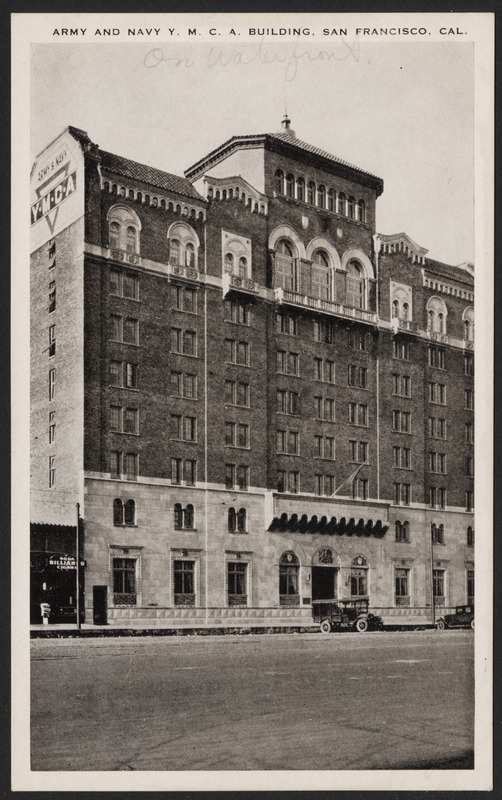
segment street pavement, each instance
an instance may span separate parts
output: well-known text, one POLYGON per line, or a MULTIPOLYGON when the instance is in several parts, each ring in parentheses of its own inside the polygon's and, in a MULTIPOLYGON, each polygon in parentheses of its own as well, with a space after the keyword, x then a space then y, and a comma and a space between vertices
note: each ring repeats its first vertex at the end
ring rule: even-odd
POLYGON ((220 636, 32 640, 32 770, 290 770, 457 769, 473 767, 473 632, 469 631, 391 632, 220 636))

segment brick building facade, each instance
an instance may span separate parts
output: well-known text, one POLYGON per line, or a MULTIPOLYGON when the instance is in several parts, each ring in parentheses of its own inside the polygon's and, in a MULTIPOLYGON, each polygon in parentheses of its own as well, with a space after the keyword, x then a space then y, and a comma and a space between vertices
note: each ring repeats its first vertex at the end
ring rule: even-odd
POLYGON ((83 521, 85 621, 156 626, 309 624, 312 599, 366 597, 388 624, 431 623, 435 610, 474 600, 473 466, 473 265, 451 266, 434 261, 406 234, 376 234, 375 207, 383 181, 297 138, 286 118, 280 133, 234 137, 177 177, 101 150, 84 132, 70 127, 38 157, 32 173, 31 358, 32 418, 32 522, 71 525, 79 502, 83 521))

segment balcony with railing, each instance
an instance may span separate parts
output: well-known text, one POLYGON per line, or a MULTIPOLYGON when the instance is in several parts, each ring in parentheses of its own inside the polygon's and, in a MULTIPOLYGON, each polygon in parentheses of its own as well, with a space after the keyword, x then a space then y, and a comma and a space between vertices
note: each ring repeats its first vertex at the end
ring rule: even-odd
POLYGON ((417 333, 419 329, 418 323, 412 321, 399 318, 393 318, 391 321, 391 325, 394 333, 417 333))
POLYGON ((224 298, 230 291, 245 293, 246 294, 256 296, 259 292, 259 287, 254 281, 246 277, 243 277, 235 274, 225 273, 223 276, 223 281, 222 285, 224 298))
POLYGON ((347 319, 356 320, 370 324, 377 324, 377 317, 376 313, 337 303, 333 301, 301 294, 293 291, 284 289, 279 287, 275 289, 275 295, 276 301, 280 304, 291 305, 313 310, 332 316, 340 317, 347 319))
POLYGON ((141 256, 134 252, 121 249, 113 248, 109 248, 109 258, 125 263, 137 266, 141 264, 141 256))
POLYGON ((444 344, 448 344, 449 340, 447 334, 429 330, 427 333, 427 338, 431 341, 444 344))
POLYGON ((169 263, 167 266, 167 273, 170 277, 184 280, 192 282, 196 282, 200 280, 200 274, 198 270, 191 266, 169 263))

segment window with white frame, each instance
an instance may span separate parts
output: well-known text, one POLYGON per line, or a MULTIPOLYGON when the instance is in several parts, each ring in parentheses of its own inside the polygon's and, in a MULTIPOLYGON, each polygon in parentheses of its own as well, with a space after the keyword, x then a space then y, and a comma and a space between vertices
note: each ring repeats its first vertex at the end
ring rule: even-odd
POLYGON ((249 484, 249 467, 246 465, 231 463, 227 463, 225 466, 225 485, 227 489, 237 489, 243 491, 247 491, 249 484))
POLYGON ((323 249, 316 249, 312 257, 312 296, 326 300, 330 300, 332 295, 332 270, 328 255, 323 249))
POLYGON ((299 586, 299 560, 297 555, 291 551, 287 551, 281 555, 279 563, 279 594, 281 606, 298 606, 300 603, 299 586))
POLYGON ((194 607, 196 603, 196 561, 186 558, 177 558, 173 560, 173 585, 174 605, 184 607, 194 607))
POLYGON ((329 497, 333 495, 335 491, 335 475, 315 474, 314 477, 314 491, 316 495, 321 496, 327 496, 329 497))
POLYGON ((346 296, 346 301, 347 305, 360 309, 365 309, 366 305, 365 274, 363 266, 355 258, 348 262, 347 269, 346 296))
POLYGON ((410 606, 410 573, 412 571, 408 568, 396 567, 394 571, 395 581, 395 602, 396 606, 410 606))
POLYGON ((300 475, 299 471, 294 471, 278 470, 277 477, 277 491, 281 493, 290 493, 297 494, 300 489, 300 475))
POLYGON ((241 508, 237 510, 233 507, 230 507, 228 511, 228 531, 234 533, 242 533, 247 532, 247 513, 245 508, 241 508))
POLYGON ((446 587, 446 571, 443 569, 433 569, 433 588, 434 602, 436 606, 442 606, 446 605, 445 595, 446 587))
POLYGON ((427 317, 427 331, 442 334, 446 334, 447 307, 443 300, 435 295, 428 300, 426 309, 427 317))
POLYGON ((121 250, 136 254, 140 253, 140 238, 141 224, 139 218, 134 210, 125 206, 113 206, 108 212, 107 218, 108 222, 108 244, 111 249, 121 250))
POLYGON ((229 607, 240 606, 248 606, 248 563, 240 560, 229 560, 227 563, 227 602, 229 607))
POLYGON ((114 606, 136 606, 138 602, 138 588, 140 564, 139 563, 139 557, 128 557, 116 556, 112 556, 111 561, 112 584, 113 594, 113 602, 114 606))
POLYGON ((168 233, 169 253, 169 263, 174 266, 186 266, 197 270, 199 242, 197 235, 191 226, 185 223, 174 223, 169 229, 168 233))
POLYGON ((134 499, 129 499, 124 502, 120 497, 113 500, 113 522, 114 526, 134 526, 136 521, 136 507, 134 499))
POLYGON ((409 521, 402 522, 398 520, 395 524, 395 541, 408 543, 410 540, 409 529, 410 531, 409 521))
POLYGON ((469 307, 464 310, 463 316, 463 336, 464 340, 469 341, 474 341, 474 311, 473 307, 469 307))
POLYGON ((275 251, 275 286, 292 291, 296 291, 297 287, 296 264, 295 252, 292 243, 285 239, 280 239, 277 243, 275 251))
POLYGON ((194 530, 194 508, 192 504, 187 504, 184 508, 181 503, 174 503, 174 530, 181 530, 185 529, 190 530, 194 530))

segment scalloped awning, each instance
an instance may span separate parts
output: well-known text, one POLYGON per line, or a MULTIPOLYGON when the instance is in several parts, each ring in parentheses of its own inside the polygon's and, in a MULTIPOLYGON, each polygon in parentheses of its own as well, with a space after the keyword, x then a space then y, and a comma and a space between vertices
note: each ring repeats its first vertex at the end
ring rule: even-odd
POLYGON ((380 519, 375 522, 371 519, 365 520, 361 518, 357 522, 353 517, 348 520, 344 516, 338 520, 335 516, 330 518, 323 516, 319 518, 315 515, 309 517, 306 513, 300 517, 296 514, 289 515, 284 513, 279 517, 274 517, 268 529, 271 532, 292 532, 355 536, 373 536, 380 538, 384 536, 390 526, 383 524, 380 519))

